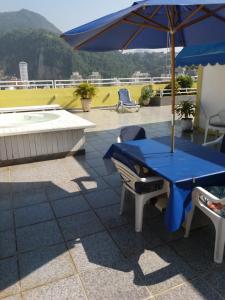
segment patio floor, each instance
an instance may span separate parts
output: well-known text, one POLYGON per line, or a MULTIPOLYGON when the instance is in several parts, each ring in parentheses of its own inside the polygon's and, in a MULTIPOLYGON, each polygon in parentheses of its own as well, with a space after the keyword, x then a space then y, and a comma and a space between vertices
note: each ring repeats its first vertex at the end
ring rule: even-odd
MULTIPOLYGON (((152 124, 147 124, 151 109, 145 109, 140 115, 136 114, 119 116, 121 122, 116 125, 109 117, 110 111, 102 111, 104 122, 98 122, 96 131, 87 133, 86 155, 42 162, 0 168, 0 299, 16 300, 27 299, 37 300, 92 299, 130 299, 193 299, 225 299, 225 264, 217 265, 213 263, 214 232, 211 225, 193 231, 189 239, 183 239, 183 229, 173 234, 167 232, 163 224, 163 215, 149 203, 145 209, 143 233, 134 233, 134 209, 132 197, 128 197, 126 212, 121 218, 118 213, 120 198, 121 181, 113 169, 106 169, 102 157, 105 152, 116 139, 120 124, 135 123, 144 124, 148 137, 168 135, 170 130, 165 107, 164 120, 158 107, 154 112, 160 118, 152 117, 152 124), (112 123, 108 127, 107 120, 112 123)), ((86 118, 99 120, 100 111, 93 111, 89 114, 85 114, 86 118)), ((201 143, 201 135, 185 136, 201 143)), ((181 135, 178 127, 177 135, 181 135)))

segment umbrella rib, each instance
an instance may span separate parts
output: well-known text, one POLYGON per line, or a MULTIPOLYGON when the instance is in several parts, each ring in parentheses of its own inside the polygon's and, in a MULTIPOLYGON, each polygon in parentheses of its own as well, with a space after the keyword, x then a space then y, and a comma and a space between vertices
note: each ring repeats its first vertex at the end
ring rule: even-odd
MULTIPOLYGON (((145 27, 141 27, 137 29, 130 37, 127 41, 122 48, 123 49, 127 49, 130 43, 143 31, 145 27)), ((148 17, 148 18, 152 18, 157 14, 161 7, 161 5, 159 6, 157 6, 153 11, 148 17)))
POLYGON ((124 22, 135 26, 144 27, 151 28, 162 31, 167 32, 169 31, 165 29, 157 26, 155 26, 151 24, 137 22, 124 18, 126 19, 121 20, 124 22))
POLYGON ((171 32, 173 29, 173 24, 172 20, 168 6, 165 6, 165 8, 168 20, 169 20, 169 27, 171 28, 169 28, 171 32))
MULTIPOLYGON (((193 20, 188 23, 184 24, 181 28, 180 26, 180 29, 183 29, 190 26, 200 22, 201 21, 208 18, 212 16, 216 16, 214 14, 218 11, 224 9, 225 7, 225 5, 223 5, 216 9, 207 13, 204 15, 193 20)), ((218 17, 220 17, 219 15, 218 17)))
POLYGON ((100 35, 107 31, 108 30, 117 26, 121 23, 122 19, 120 19, 120 20, 115 23, 114 23, 109 26, 108 26, 104 29, 99 32, 93 36, 87 39, 76 46, 73 48, 79 50, 80 48, 81 47, 88 42, 91 41, 96 38, 100 35))
POLYGON ((128 40, 124 45, 122 48, 123 49, 127 49, 127 48, 132 41, 143 31, 144 27, 141 27, 139 28, 132 34, 128 40))
POLYGON ((220 17, 217 13, 216 15, 216 12, 210 10, 205 7, 203 7, 202 10, 207 13, 211 15, 209 16, 212 16, 222 21, 223 22, 225 22, 225 18, 221 16, 220 17))
POLYGON ((144 19, 144 20, 149 22, 160 27, 161 28, 165 29, 165 30, 169 31, 169 28, 166 26, 165 26, 162 24, 152 19, 147 18, 149 17, 144 16, 141 14, 137 12, 133 12, 131 13, 139 17, 144 19))
POLYGON ((204 7, 204 5, 200 5, 188 15, 186 19, 182 20, 184 21, 182 22, 176 27, 175 26, 175 31, 177 31, 183 27, 183 24, 184 26, 187 22, 188 21, 197 13, 204 7))

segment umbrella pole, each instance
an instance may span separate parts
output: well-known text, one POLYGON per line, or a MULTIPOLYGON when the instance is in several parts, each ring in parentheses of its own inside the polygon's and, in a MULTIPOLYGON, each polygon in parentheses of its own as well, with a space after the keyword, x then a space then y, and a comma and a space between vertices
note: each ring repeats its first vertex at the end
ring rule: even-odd
POLYGON ((176 99, 175 90, 175 41, 174 32, 172 32, 170 33, 171 41, 171 80, 172 98, 172 117, 171 136, 171 153, 173 153, 175 149, 175 103, 176 99))

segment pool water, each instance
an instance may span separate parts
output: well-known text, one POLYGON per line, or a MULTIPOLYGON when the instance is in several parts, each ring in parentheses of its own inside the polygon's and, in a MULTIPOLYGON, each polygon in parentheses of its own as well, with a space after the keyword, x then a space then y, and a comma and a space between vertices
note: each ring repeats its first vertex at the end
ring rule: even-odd
POLYGON ((49 112, 42 113, 32 112, 28 112, 24 113, 18 113, 4 114, 0 115, 0 129, 3 128, 10 128, 23 126, 46 122, 55 120, 59 118, 60 117, 58 114, 49 112))

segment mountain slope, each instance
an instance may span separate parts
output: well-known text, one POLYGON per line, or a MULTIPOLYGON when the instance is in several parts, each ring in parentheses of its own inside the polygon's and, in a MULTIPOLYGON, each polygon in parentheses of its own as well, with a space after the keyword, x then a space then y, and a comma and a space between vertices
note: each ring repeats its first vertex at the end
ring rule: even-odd
POLYGON ((72 49, 58 36, 52 33, 42 30, 18 30, 16 31, 12 31, 6 34, 0 36, 0 69, 2 69, 6 75, 15 75, 19 78, 19 69, 18 65, 20 61, 26 61, 28 64, 29 76, 30 80, 36 79, 61 79, 67 78, 72 74, 73 54, 72 49))
POLYGON ((0 13, 0 34, 2 34, 15 30, 34 29, 32 30, 38 29, 42 29, 56 34, 60 34, 60 30, 54 25, 47 20, 46 18, 39 14, 25 9, 22 9, 22 10, 14 12, 4 12, 0 13))

